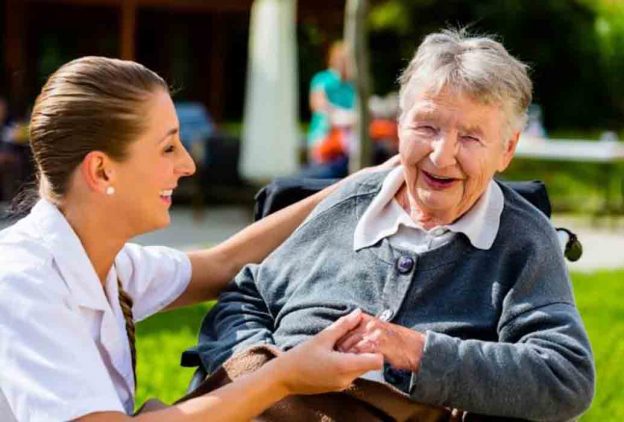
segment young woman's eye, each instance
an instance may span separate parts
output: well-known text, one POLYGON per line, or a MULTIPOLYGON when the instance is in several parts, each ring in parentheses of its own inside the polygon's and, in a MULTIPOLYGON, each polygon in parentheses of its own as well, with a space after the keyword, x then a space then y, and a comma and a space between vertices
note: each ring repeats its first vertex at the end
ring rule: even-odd
POLYGON ((176 148, 172 145, 170 145, 166 147, 164 151, 166 153, 170 153, 174 151, 175 149, 176 148))

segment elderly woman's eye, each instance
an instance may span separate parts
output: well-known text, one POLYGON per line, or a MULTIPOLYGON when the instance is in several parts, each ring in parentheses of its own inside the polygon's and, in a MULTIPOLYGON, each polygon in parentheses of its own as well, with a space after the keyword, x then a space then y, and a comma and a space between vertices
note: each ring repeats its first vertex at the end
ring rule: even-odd
POLYGON ((464 141, 471 142, 480 142, 480 139, 476 137, 468 135, 465 135, 461 137, 464 141))
POLYGON ((419 125, 421 126, 417 126, 416 129, 419 133, 426 135, 434 135, 437 131, 435 127, 428 125, 419 125))

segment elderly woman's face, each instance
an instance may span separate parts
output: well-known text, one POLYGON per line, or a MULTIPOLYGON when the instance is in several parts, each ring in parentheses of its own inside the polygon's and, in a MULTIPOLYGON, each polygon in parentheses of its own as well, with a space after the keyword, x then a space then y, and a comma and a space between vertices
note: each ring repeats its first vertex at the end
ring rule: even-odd
POLYGON ((418 94, 410 109, 405 111, 399 126, 400 148, 400 157, 405 170, 405 179, 412 206, 416 205, 419 212, 427 216, 434 216, 439 224, 448 224, 460 217, 472 207, 485 190, 496 171, 503 171, 511 161, 519 133, 515 133, 507 141, 503 140, 505 117, 502 107, 482 104, 456 90, 445 88, 439 94, 422 93, 418 94))

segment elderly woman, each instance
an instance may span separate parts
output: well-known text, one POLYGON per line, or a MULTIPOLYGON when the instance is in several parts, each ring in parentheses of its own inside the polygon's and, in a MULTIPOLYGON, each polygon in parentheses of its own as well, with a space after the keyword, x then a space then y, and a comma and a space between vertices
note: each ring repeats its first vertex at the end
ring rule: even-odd
POLYGON ((234 352, 262 342, 287 350, 356 307, 366 314, 359 326, 343 337, 338 346, 342 351, 383 353, 386 363, 384 372, 375 376, 378 381, 396 387, 415 401, 480 414, 543 420, 564 420, 577 416, 590 406, 594 389, 594 366, 588 339, 574 301, 571 285, 554 230, 545 216, 511 190, 492 179, 509 165, 524 124, 532 86, 525 65, 509 55, 501 44, 489 38, 469 36, 462 32, 445 31, 427 36, 401 78, 400 154, 402 166, 389 172, 362 177, 321 203, 301 227, 262 264, 245 267, 204 322, 200 336, 200 352, 204 367, 213 370, 234 352))

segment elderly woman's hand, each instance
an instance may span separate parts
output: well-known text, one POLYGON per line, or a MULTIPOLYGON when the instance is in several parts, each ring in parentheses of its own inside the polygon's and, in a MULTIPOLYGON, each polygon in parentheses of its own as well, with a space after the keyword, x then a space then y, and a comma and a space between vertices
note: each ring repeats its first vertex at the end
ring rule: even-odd
POLYGON ((363 314, 360 324, 338 341, 337 346, 338 350, 349 353, 381 353, 387 362, 395 368, 415 372, 419 369, 424 347, 425 337, 422 333, 394 324, 387 322, 369 315, 363 314))

